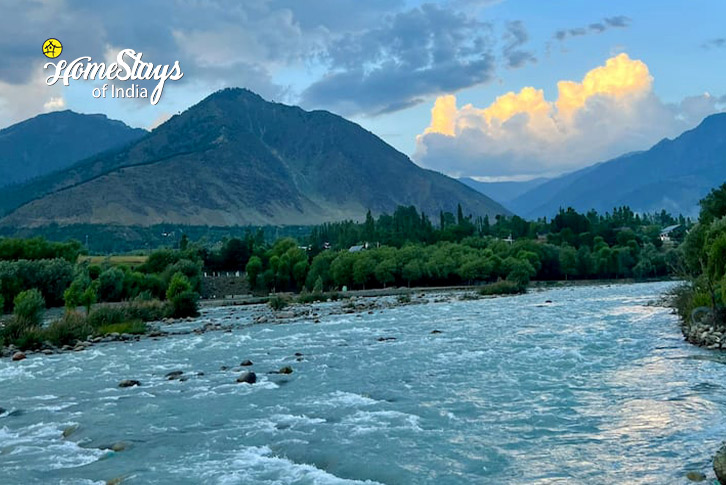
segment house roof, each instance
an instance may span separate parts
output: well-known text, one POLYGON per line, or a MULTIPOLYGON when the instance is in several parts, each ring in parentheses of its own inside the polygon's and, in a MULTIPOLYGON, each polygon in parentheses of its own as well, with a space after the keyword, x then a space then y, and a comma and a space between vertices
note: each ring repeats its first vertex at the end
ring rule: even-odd
POLYGON ((667 227, 662 230, 660 234, 663 235, 669 234, 671 232, 676 229, 680 227, 680 224, 676 224, 678 225, 672 225, 667 227))

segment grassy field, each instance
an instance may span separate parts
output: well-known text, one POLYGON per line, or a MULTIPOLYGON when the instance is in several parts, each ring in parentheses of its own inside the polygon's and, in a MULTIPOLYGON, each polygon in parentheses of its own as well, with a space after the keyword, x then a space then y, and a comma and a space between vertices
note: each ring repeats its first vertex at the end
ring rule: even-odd
POLYGON ((106 265, 116 266, 119 265, 125 265, 131 267, 139 266, 145 262, 148 257, 144 255, 124 255, 102 256, 91 256, 81 255, 79 258, 79 263, 88 262, 89 264, 106 265))

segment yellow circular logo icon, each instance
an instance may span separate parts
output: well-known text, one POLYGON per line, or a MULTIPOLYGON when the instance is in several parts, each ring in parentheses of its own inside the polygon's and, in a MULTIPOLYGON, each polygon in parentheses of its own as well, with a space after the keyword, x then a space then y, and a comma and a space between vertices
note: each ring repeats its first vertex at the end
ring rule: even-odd
POLYGON ((54 38, 49 38, 44 42, 42 47, 44 55, 49 58, 54 58, 58 57, 61 53, 63 48, 61 42, 54 38))

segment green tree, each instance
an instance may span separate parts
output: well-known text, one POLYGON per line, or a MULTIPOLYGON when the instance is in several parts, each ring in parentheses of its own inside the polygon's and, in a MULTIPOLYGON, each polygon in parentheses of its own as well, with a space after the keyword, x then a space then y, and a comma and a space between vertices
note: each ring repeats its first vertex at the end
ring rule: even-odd
POLYGON ((358 255, 353 265, 353 280, 357 285, 361 285, 365 289, 366 285, 375 278, 375 273, 377 262, 372 252, 365 252, 358 255))
POLYGON ((97 302, 97 285, 95 282, 86 288, 80 298, 79 303, 84 306, 86 310, 86 314, 89 315, 91 311, 92 306, 97 302))
POLYGON ((578 273, 578 252, 571 246, 567 245, 560 248, 559 257, 560 270, 567 280, 569 276, 576 276, 578 273))
POLYGON ((385 257, 375 266, 375 277, 378 283, 384 287, 394 282, 396 277, 395 274, 397 270, 397 266, 394 257, 385 257))
POLYGON ((257 285, 258 281, 258 277, 262 271, 263 267, 262 260, 257 256, 252 256, 246 266, 246 271, 250 286, 253 290, 257 285))
POLYGON ((33 289, 22 291, 14 298, 14 306, 13 313, 17 321, 25 326, 36 326, 40 325, 45 309, 45 300, 39 290, 33 289))
POLYGON ((191 289, 192 287, 188 278, 183 273, 179 272, 172 276, 166 295, 167 299, 171 302, 172 312, 172 316, 177 318, 184 317, 193 317, 198 315, 198 301, 199 295, 191 289))
POLYGON ((313 289, 313 293, 318 294, 322 293, 324 290, 322 277, 318 276, 318 277, 314 284, 313 289))
POLYGON ((81 301, 86 288, 90 283, 90 279, 84 275, 80 275, 75 278, 69 287, 65 290, 64 295, 65 308, 68 311, 74 310, 82 304, 81 301))
POLYGON ((187 276, 180 272, 176 272, 172 277, 166 292, 166 299, 171 300, 176 296, 187 291, 191 291, 191 284, 187 276))
POLYGON ((124 288, 124 281, 125 277, 124 273, 121 269, 113 267, 103 271, 99 277, 98 297, 102 301, 113 302, 122 300, 124 288))
POLYGON ((409 287, 410 287, 412 282, 418 283, 422 278, 424 274, 424 270, 420 260, 415 259, 410 261, 403 266, 402 273, 402 277, 406 280, 409 287))

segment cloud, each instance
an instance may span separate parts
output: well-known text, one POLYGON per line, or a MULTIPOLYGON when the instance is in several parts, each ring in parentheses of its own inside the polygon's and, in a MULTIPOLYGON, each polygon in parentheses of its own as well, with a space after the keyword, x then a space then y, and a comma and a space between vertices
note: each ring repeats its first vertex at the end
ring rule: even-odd
POLYGON ((726 99, 705 95, 686 98, 678 105, 666 105, 653 93, 653 79, 645 62, 632 59, 626 54, 620 54, 588 72, 580 82, 563 80, 558 83, 558 97, 553 101, 545 99, 543 90, 529 87, 502 95, 484 109, 469 104, 459 108, 453 95, 440 96, 433 105, 431 123, 418 138, 414 158, 420 165, 457 176, 500 177, 522 177, 551 176, 573 170, 635 150, 645 149, 664 137, 673 136, 694 125, 706 115, 718 110, 726 99))
POLYGON ((61 87, 56 86, 50 87, 45 84, 45 73, 38 64, 30 75, 26 83, 15 84, 0 80, 0 120, 20 121, 41 113, 58 110, 65 108, 65 100, 62 95, 61 87), (23 100, 19 104, 18 100, 23 100))
POLYGON ((65 101, 63 97, 52 97, 46 102, 45 102, 43 106, 46 111, 54 111, 61 110, 65 108, 65 101))
POLYGON ((388 112, 399 106, 412 106, 424 96, 454 91, 489 81, 494 76, 495 64, 491 50, 490 25, 459 12, 445 9, 433 4, 425 4, 416 8, 385 17, 377 28, 340 36, 328 44, 321 57, 328 72, 302 92, 301 101, 304 106, 324 107, 343 114, 388 112))
POLYGON ((584 36, 590 34, 600 34, 612 28, 625 28, 630 27, 631 19, 625 16, 621 15, 619 16, 607 17, 598 22, 592 23, 586 27, 580 27, 565 29, 560 29, 553 34, 553 39, 562 42, 570 38, 584 36))
POLYGON ((507 66, 511 68, 518 68, 523 66, 529 62, 536 62, 536 58, 533 53, 521 49, 522 46, 527 43, 529 39, 529 35, 524 25, 520 20, 507 23, 504 39, 506 43, 503 49, 503 54, 507 62, 507 66))
MULTIPOLYGON (((31 81, 37 66, 45 62, 39 47, 48 35, 60 39, 65 47, 61 59, 71 60, 84 55, 100 61, 106 58, 109 49, 130 48, 144 52, 144 61, 165 64, 179 60, 185 76, 165 89, 165 97, 176 99, 174 93, 184 93, 179 99, 196 92, 205 93, 228 86, 245 86, 268 98, 303 104, 309 108, 327 108, 346 114, 387 113, 415 105, 427 97, 484 83, 493 78, 496 63, 495 48, 500 49, 506 65, 517 68, 535 59, 523 46, 529 38, 521 22, 510 22, 503 42, 492 35, 490 24, 477 19, 479 11, 499 0, 450 0, 442 4, 429 3, 414 7, 404 0, 335 0, 261 0, 253 3, 234 0, 170 0, 156 3, 137 0, 105 3, 101 9, 96 0, 28 0, 24 2, 6 2, 0 22, 0 53, 4 61, 0 66, 0 81, 22 89, 31 81)), ((148 103, 124 103, 120 111, 136 113, 148 103)), ((38 107, 34 100, 6 98, 5 103, 38 107)), ((77 80, 70 89, 92 90, 77 80)), ((159 106, 159 111, 177 111, 178 107, 159 106)), ((0 126, 18 119, 0 117, 0 126)), ((65 100, 78 102, 78 96, 67 95, 65 100)), ((28 111, 19 106, 9 111, 28 111)))

